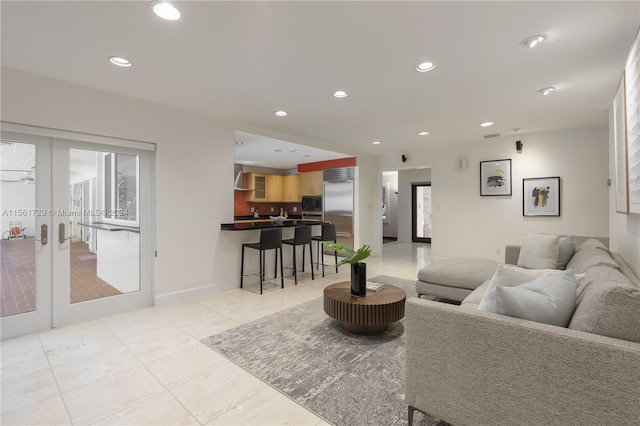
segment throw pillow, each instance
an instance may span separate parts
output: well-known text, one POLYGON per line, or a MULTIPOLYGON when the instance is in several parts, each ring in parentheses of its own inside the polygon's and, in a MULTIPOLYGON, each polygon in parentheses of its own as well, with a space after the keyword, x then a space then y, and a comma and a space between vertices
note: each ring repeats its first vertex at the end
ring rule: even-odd
POLYGON ((557 268, 559 248, 559 235, 537 234, 526 234, 523 241, 521 248, 517 265, 529 269, 550 269, 557 268))
POLYGON ((495 309, 490 312, 563 327, 567 327, 570 321, 576 305, 576 294, 577 284, 571 269, 563 272, 552 273, 538 278, 533 281, 512 287, 497 286, 495 292, 495 309))
POLYGON ((478 307, 479 310, 487 310, 487 303, 493 303, 494 297, 495 287, 499 285, 504 286, 513 286, 532 281, 537 278, 558 271, 554 269, 542 269, 534 270, 518 267, 514 265, 500 264, 497 268, 487 287, 487 289, 478 307))
POLYGON ((556 269, 565 270, 569 261, 570 261, 574 254, 576 249, 575 239, 573 235, 567 236, 559 238, 559 247, 557 263, 556 269))

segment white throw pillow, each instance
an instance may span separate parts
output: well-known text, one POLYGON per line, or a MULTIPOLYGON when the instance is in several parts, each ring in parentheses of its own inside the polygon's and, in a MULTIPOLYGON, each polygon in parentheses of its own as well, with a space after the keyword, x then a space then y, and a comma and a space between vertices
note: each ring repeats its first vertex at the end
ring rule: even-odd
MULTIPOLYGON (((494 298, 495 287, 499 285, 502 286, 514 286, 535 280, 535 279, 548 274, 558 272, 556 269, 540 269, 534 270, 518 267, 514 265, 504 264, 500 264, 497 268, 477 309, 481 310, 492 311, 487 307, 487 303, 494 303, 495 297, 494 298)), ((492 304, 490 309, 495 309, 492 304)))
POLYGON ((550 269, 557 268, 559 248, 559 236, 546 234, 526 234, 523 241, 521 248, 517 265, 529 269, 550 269))
POLYGON ((568 326, 576 306, 576 294, 577 284, 571 269, 563 272, 549 274, 538 278, 533 281, 512 287, 497 286, 495 290, 495 309, 491 312, 543 323, 564 327, 568 326))

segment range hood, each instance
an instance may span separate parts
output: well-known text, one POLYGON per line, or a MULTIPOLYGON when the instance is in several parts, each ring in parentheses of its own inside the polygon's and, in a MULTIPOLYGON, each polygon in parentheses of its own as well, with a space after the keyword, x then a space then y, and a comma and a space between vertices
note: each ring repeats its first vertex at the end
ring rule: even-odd
POLYGON ((235 180, 234 183, 234 190, 237 191, 254 191, 253 189, 245 188, 243 186, 243 169, 242 165, 235 164, 234 167, 235 180))

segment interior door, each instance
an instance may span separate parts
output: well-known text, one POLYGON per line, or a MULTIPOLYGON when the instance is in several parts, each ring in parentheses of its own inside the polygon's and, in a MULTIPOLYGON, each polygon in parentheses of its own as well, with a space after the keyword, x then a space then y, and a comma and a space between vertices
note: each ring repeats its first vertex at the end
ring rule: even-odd
POLYGON ((3 130, 1 167, 2 187, 1 205, 3 238, 0 245, 2 298, 1 325, 3 338, 94 319, 151 305, 152 299, 153 242, 152 209, 152 171, 153 151, 75 140, 8 132, 3 130), (21 229, 21 233, 12 234, 14 228, 21 229))
POLYGON ((431 243, 431 203, 432 199, 431 194, 431 184, 412 184, 412 241, 414 242, 431 243))
POLYGON ((56 213, 53 219, 52 271, 54 287, 53 296, 53 327, 61 326, 102 317, 151 305, 151 278, 153 245, 151 239, 151 156, 149 152, 122 147, 90 145, 73 140, 53 139, 53 167, 52 203, 56 213))

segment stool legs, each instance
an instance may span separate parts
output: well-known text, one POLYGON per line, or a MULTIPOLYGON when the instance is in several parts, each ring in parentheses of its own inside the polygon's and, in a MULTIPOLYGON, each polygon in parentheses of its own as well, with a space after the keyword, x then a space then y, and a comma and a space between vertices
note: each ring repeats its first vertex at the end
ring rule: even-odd
POLYGON ((241 254, 241 274, 240 287, 242 290, 243 286, 244 268, 244 260, 245 248, 243 244, 241 254))
MULTIPOLYGON (((283 261, 282 248, 279 249, 280 255, 280 261, 281 279, 281 288, 284 288, 284 282, 283 261)), ((278 251, 278 249, 275 250, 278 251)), ((277 251, 276 254, 277 256, 277 251)), ((276 261, 277 263, 277 260, 276 261)))

